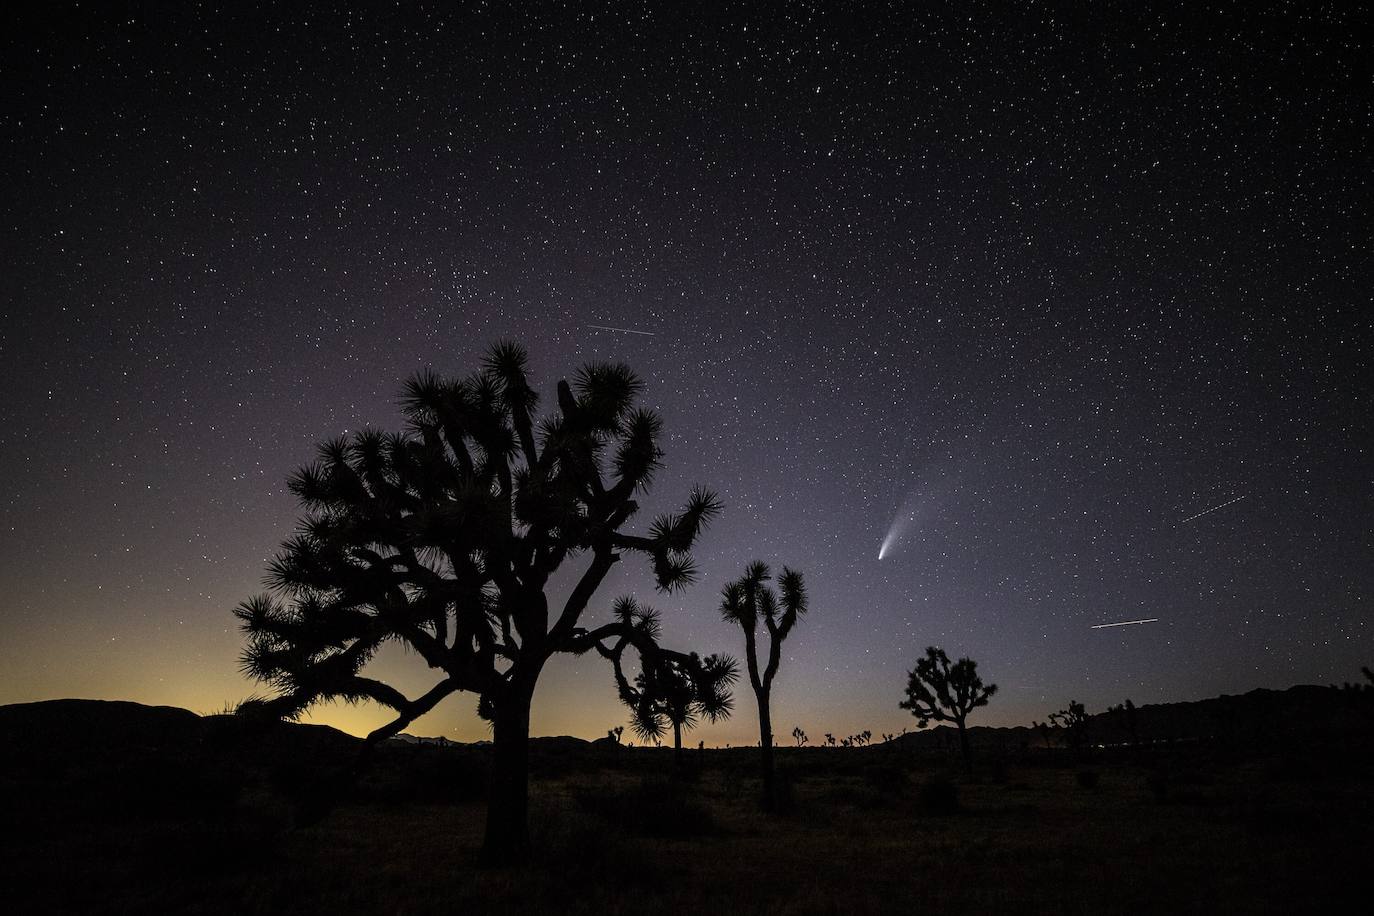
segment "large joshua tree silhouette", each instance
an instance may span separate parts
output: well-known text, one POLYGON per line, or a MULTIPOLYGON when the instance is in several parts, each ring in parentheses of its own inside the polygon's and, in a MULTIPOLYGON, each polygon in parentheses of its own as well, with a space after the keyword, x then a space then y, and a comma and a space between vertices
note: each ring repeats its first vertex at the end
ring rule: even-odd
POLYGON ((952 722, 957 726, 962 754, 966 770, 972 772, 971 752, 966 730, 967 717, 973 709, 986 705, 998 688, 995 684, 984 686, 977 672, 977 663, 970 658, 962 658, 952 664, 943 650, 933 646, 927 648, 925 657, 918 660, 915 669, 910 672, 906 693, 907 699, 899 703, 899 707, 910 711, 918 718, 918 728, 925 728, 931 720, 952 722))
MULTIPOLYGON (((612 660, 621 683, 621 656, 633 648, 655 688, 666 665, 692 681, 710 674, 705 665, 658 647, 656 616, 631 603, 621 602, 609 623, 588 629, 582 621, 603 579, 627 551, 648 558, 659 590, 671 591, 696 579, 690 548, 720 506, 712 492, 695 488, 682 511, 658 517, 643 535, 624 531, 638 508, 634 495, 648 488, 661 461, 659 417, 633 405, 643 383, 624 365, 590 364, 557 386, 557 412, 536 422, 537 395, 528 382, 526 353, 514 343, 491 348, 479 372, 459 381, 422 371, 406 384, 402 405, 408 426, 399 435, 368 431, 322 444, 317 461, 297 471, 288 484, 307 512, 298 531, 271 563, 266 581, 272 594, 251 599, 234 610, 246 635, 242 670, 273 687, 276 696, 245 702, 242 710, 292 718, 322 700, 375 701, 396 717, 367 736, 368 746, 398 733, 453 692, 477 693, 479 713, 493 724, 493 753, 484 854, 493 863, 516 860, 528 853, 527 796, 530 705, 540 673, 554 653, 597 651, 612 660), (362 673, 371 658, 388 641, 400 641, 437 673, 438 682, 417 698, 362 673), (553 606, 546 589, 553 573, 576 565, 570 590, 553 606)), ((716 680, 705 686, 718 712, 723 688, 716 680)))
POLYGON ((766 584, 772 578, 768 565, 757 561, 750 564, 740 579, 729 583, 723 588, 721 610, 723 619, 742 628, 745 638, 745 662, 751 686, 756 697, 759 719, 762 779, 762 805, 771 812, 776 805, 770 699, 772 683, 779 667, 781 646, 808 608, 807 596, 802 573, 785 567, 778 579, 780 595, 766 584), (768 635, 767 656, 760 666, 757 626, 761 620, 768 635))

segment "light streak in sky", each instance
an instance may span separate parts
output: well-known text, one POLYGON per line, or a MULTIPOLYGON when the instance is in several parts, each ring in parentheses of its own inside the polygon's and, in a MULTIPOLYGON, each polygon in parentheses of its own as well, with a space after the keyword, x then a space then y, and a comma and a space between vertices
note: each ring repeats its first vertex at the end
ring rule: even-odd
POLYGON ((1149 618, 1143 619, 1104 624, 1094 625, 1089 628, 1099 629, 1126 626, 1143 624, 1153 622, 1157 622, 1160 618, 1149 618))
POLYGON ((959 479, 944 462, 926 466, 915 476, 906 495, 891 522, 880 544, 878 555, 879 562, 908 547, 908 542, 932 525, 938 525, 943 512, 958 493, 959 479))
POLYGON ((1198 513, 1182 520, 1177 524, 1182 524, 1186 523, 1233 504, 1245 498, 1247 494, 1243 494, 1223 503, 1198 513))
POLYGON ((644 336, 657 336, 652 332, 647 332, 638 330, 609 326, 605 326, 593 324, 589 324, 588 327, 616 332, 641 335, 644 336))
POLYGON ((882 560, 891 546, 896 537, 897 532, 891 528, 881 543, 877 559, 882 560))

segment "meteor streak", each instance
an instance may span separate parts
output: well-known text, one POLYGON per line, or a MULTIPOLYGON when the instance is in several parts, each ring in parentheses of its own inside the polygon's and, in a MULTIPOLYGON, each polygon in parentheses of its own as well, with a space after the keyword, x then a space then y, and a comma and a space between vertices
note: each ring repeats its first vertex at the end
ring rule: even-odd
POLYGON ((1092 629, 1099 629, 1135 625, 1143 624, 1151 622, 1157 622, 1160 618, 1149 618, 1143 619, 1096 625, 1091 626, 1092 629))
POLYGON ((1182 520, 1177 524, 1184 524, 1208 514, 1220 510, 1247 497, 1243 494, 1223 503, 1198 513, 1182 520))
POLYGON ((588 327, 616 332, 641 335, 644 336, 657 336, 652 332, 647 332, 639 330, 629 329, 610 326, 605 326, 593 324, 589 324, 588 327))

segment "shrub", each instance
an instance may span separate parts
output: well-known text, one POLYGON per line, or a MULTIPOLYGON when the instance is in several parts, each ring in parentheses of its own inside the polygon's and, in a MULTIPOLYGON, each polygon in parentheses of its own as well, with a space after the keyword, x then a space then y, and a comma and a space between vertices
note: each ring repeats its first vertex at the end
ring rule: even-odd
POLYGON ((1157 803, 1163 803, 1167 801, 1170 793, 1172 781, 1167 771, 1162 768, 1157 768, 1150 771, 1146 778, 1146 785, 1154 797, 1157 803))
POLYGON ((345 768, 338 766, 317 768, 302 762, 282 761, 270 771, 271 786, 290 803, 295 826, 300 827, 315 824, 327 816, 347 795, 351 784, 351 776, 345 768))
POLYGON ((575 796, 582 810, 629 832, 644 836, 681 837, 708 835, 716 831, 714 819, 709 809, 680 783, 658 778, 645 778, 634 788, 617 788, 600 791, 582 791, 575 796))
POLYGON ((486 797, 487 767, 484 761, 475 756, 451 749, 422 747, 414 748, 387 749, 375 757, 373 765, 364 777, 362 789, 365 795, 379 801, 394 803, 452 804, 482 800, 486 797))
POLYGON ((921 786, 917 798, 919 806, 924 814, 939 816, 946 816, 958 813, 961 809, 957 786, 946 776, 938 774, 928 778, 921 786))
POLYGON ((148 757, 114 768, 107 773, 92 771, 80 780, 74 780, 74 793, 89 798, 87 812, 114 820, 194 817, 221 820, 231 815, 241 789, 239 782, 232 775, 194 761, 148 757))
POLYGON ((556 887, 566 894, 569 906, 583 901, 584 895, 609 887, 648 888, 660 883, 661 875, 656 862, 646 854, 644 845, 628 839, 618 831, 608 830, 601 818, 584 814, 563 805, 538 800, 533 803, 532 840, 534 859, 546 864, 560 876, 556 887))
POLYGON ((862 775, 865 784, 880 793, 887 796, 903 796, 908 785, 907 775, 902 768, 890 765, 872 765, 864 768, 862 775))
POLYGON ((795 777, 792 771, 783 769, 776 772, 775 777, 773 805, 774 813, 785 815, 791 813, 795 808, 795 796, 794 787, 795 777))

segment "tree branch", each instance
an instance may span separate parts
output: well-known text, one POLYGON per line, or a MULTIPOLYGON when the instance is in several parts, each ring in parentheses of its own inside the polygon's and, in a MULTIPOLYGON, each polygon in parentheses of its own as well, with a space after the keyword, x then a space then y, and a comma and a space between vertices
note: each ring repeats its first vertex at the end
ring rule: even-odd
POLYGON ((365 739, 368 745, 374 745, 399 733, 413 721, 431 710, 444 698, 459 689, 459 685, 451 679, 445 679, 437 684, 428 692, 414 701, 407 701, 402 697, 404 704, 397 719, 371 732, 365 739))
POLYGON ((558 620, 550 632, 549 646, 555 646, 565 639, 577 622, 591 598, 612 567, 619 559, 619 555, 612 552, 608 547, 597 549, 593 560, 568 597, 558 620))

